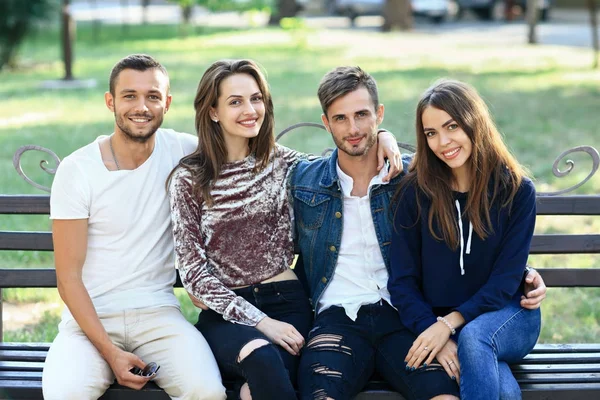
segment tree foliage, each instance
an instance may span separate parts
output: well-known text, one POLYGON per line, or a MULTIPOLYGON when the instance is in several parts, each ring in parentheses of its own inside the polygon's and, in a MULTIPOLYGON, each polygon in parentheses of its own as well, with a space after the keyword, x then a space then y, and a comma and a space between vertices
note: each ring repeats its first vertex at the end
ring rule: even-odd
POLYGON ((15 67, 17 52, 19 46, 27 35, 38 23, 48 19, 56 8, 56 0, 2 0, 0 3, 0 70, 5 66, 15 67))

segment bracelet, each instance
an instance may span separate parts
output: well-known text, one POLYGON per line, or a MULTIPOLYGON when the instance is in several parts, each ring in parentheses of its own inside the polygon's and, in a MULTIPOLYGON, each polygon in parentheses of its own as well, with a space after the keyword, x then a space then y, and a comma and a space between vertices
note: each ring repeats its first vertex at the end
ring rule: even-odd
POLYGON ((444 324, 450 329, 451 333, 451 335, 455 335, 456 334, 456 330, 453 327, 444 317, 438 316, 437 319, 438 322, 442 322, 444 324))

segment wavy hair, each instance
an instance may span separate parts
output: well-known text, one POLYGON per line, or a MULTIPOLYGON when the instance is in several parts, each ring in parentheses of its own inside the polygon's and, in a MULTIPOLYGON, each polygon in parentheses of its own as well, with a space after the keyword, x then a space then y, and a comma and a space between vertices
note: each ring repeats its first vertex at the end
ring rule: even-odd
POLYGON ((272 99, 267 82, 258 64, 251 60, 243 59, 239 60, 221 60, 214 63, 206 70, 199 83, 194 102, 195 114, 195 126, 198 137, 198 147, 193 153, 181 159, 178 165, 171 173, 167 181, 167 186, 176 168, 185 168, 191 175, 193 192, 195 196, 204 200, 209 206, 214 203, 210 193, 227 159, 227 150, 222 130, 219 124, 213 122, 210 116, 210 109, 216 107, 220 93, 220 84, 227 78, 236 74, 246 74, 254 78, 262 94, 265 111, 263 122, 257 136, 249 139, 249 150, 257 159, 255 170, 260 171, 266 167, 275 146, 274 131, 274 116, 272 99))
POLYGON ((420 197, 425 196, 431 203, 428 218, 428 225, 431 235, 438 240, 444 240, 453 250, 459 246, 459 236, 455 210, 453 202, 452 187, 454 180, 452 169, 435 155, 428 145, 423 125, 422 117, 426 108, 433 107, 446 112, 468 136, 472 144, 472 151, 467 163, 472 174, 465 212, 472 224, 474 230, 480 238, 485 239, 493 230, 489 210, 494 202, 500 202, 502 208, 510 206, 527 172, 517 161, 507 148, 490 114, 488 107, 475 89, 470 85, 459 81, 443 79, 435 83, 425 91, 417 105, 416 114, 416 136, 417 150, 406 177, 396 193, 396 202, 406 186, 414 184, 417 188, 418 216, 421 211, 420 197), (433 229, 437 225, 439 230, 433 229))

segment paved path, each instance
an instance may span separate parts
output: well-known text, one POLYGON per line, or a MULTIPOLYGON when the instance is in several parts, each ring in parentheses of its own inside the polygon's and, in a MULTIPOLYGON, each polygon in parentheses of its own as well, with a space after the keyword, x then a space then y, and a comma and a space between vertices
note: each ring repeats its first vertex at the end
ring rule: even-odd
MULTIPOLYGON (((461 42, 477 44, 493 43, 498 44, 523 44, 527 36, 527 25, 522 21, 515 21, 511 23, 478 21, 467 16, 465 20, 448 22, 440 24, 432 24, 424 19, 416 19, 414 32, 420 34, 461 42)), ((538 37, 541 44, 581 47, 592 47, 592 37, 587 14, 584 10, 567 10, 553 9, 551 21, 538 25, 538 37)), ((76 20, 89 21, 95 18, 105 23, 140 23, 142 19, 142 10, 139 0, 128 0, 129 7, 122 7, 120 1, 109 0, 97 1, 98 5, 94 9, 89 1, 76 0, 72 6, 72 12, 76 20)), ((269 16, 263 14, 255 14, 251 17, 232 12, 212 14, 197 6, 194 12, 194 23, 206 26, 233 26, 238 27, 265 26, 269 16)), ((303 18, 309 27, 331 30, 365 31, 378 32, 382 22, 382 17, 361 17, 357 19, 357 28, 351 28, 348 19, 343 17, 329 17, 309 16, 303 18)), ((162 0, 154 0, 148 11, 147 17, 149 22, 158 23, 177 23, 181 20, 178 6, 166 3, 162 0)))

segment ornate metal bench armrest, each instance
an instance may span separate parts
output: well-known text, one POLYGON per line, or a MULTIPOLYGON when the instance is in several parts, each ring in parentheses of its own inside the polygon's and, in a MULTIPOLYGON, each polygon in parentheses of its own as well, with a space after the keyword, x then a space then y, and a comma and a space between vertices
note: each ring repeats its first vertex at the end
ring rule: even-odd
POLYGON ((33 150, 44 152, 48 154, 53 157, 57 168, 47 168, 48 161, 44 159, 41 160, 39 164, 42 169, 49 174, 54 175, 61 161, 59 157, 52 151, 46 148, 40 146, 34 145, 26 145, 19 148, 15 153, 13 157, 13 164, 19 175, 27 182, 33 186, 46 192, 50 192, 50 188, 39 184, 30 179, 23 171, 21 165, 21 158, 24 153, 28 151, 33 150))

